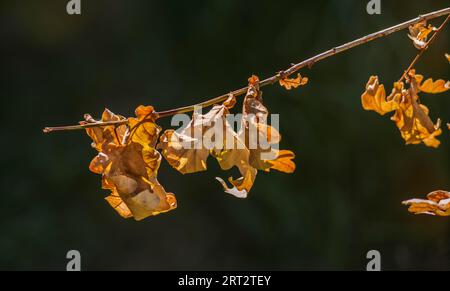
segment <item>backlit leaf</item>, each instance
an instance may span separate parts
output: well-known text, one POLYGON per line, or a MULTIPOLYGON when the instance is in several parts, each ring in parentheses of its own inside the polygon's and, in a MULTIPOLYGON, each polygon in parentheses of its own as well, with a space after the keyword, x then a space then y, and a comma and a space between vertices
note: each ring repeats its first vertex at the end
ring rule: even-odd
POLYGON ((290 90, 293 88, 298 88, 299 86, 303 86, 307 84, 309 80, 307 77, 302 77, 299 73, 296 78, 283 78, 279 80, 279 84, 288 90, 290 90))
POLYGON ((429 78, 422 86, 423 76, 415 74, 415 70, 411 70, 408 75, 408 80, 409 88, 405 89, 405 85, 402 81, 394 83, 394 87, 390 95, 386 97, 384 86, 380 85, 376 76, 371 76, 366 86, 366 90, 362 96, 362 104, 364 109, 368 110, 372 110, 382 115, 395 110, 395 114, 390 119, 395 122, 401 133, 402 137, 406 142, 406 144, 418 144, 423 143, 427 146, 437 148, 441 143, 435 138, 442 133, 439 119, 435 125, 431 120, 429 116, 429 110, 425 105, 420 104, 418 94, 424 90, 435 93, 442 91, 440 81, 434 82, 429 78))
POLYGON ((403 204, 409 206, 408 211, 415 214, 424 214, 436 216, 450 216, 450 192, 439 190, 441 191, 436 191, 431 193, 427 195, 427 200, 421 199, 414 199, 408 200, 403 202, 403 204))
POLYGON ((247 94, 244 100, 243 114, 240 120, 241 126, 239 133, 234 130, 234 126, 228 121, 229 111, 236 103, 235 99, 232 95, 221 105, 216 105, 206 114, 194 113, 191 122, 181 131, 168 130, 161 136, 159 146, 163 155, 170 165, 184 174, 199 172, 207 170, 207 160, 210 155, 216 159, 223 170, 229 170, 236 167, 242 176, 236 180, 232 177, 228 178, 229 185, 221 178, 216 178, 222 185, 225 192, 240 198, 246 198, 251 189, 257 176, 257 170, 269 171, 272 169, 288 173, 292 173, 295 169, 295 165, 292 160, 295 156, 291 151, 280 151, 272 147, 280 142, 281 136, 277 130, 267 124, 268 110, 262 103, 258 77, 252 76, 249 80, 249 86, 247 94), (270 147, 262 149, 257 143, 265 139, 270 147), (256 145, 252 147, 250 136, 256 140, 256 145), (251 128, 256 134, 248 134, 251 128))
MULTIPOLYGON (((96 127, 86 131, 93 140, 93 146, 100 152, 92 161, 89 168, 93 172, 102 175, 102 187, 112 192, 105 200, 124 218, 134 217, 137 221, 147 217, 172 210, 176 207, 176 199, 172 193, 167 193, 157 180, 157 173, 161 160, 161 155, 154 148, 161 129, 156 125, 152 116, 153 108, 140 106, 136 111, 137 118, 128 118, 129 125, 96 127), (146 117, 150 119, 143 122, 146 117)), ((106 109, 102 117, 102 122, 125 119, 115 115, 106 109)), ((86 123, 95 122, 90 116, 86 116, 86 123)))
POLYGON ((431 78, 419 85, 420 92, 421 91, 426 93, 435 94, 442 93, 447 91, 450 90, 450 81, 445 81, 441 79, 435 81, 431 78))
POLYGON ((426 21, 422 21, 420 22, 415 24, 409 27, 409 32, 408 36, 413 42, 414 46, 418 49, 423 49, 425 48, 427 44, 427 40, 430 33, 436 30, 436 28, 431 25, 426 26, 427 22, 426 21))
POLYGON ((372 110, 380 114, 380 115, 384 115, 397 109, 398 107, 398 100, 395 100, 394 96, 395 94, 393 93, 391 100, 387 100, 384 85, 380 85, 379 81, 377 76, 371 76, 366 86, 366 91, 362 94, 361 99, 363 108, 368 111, 372 110))

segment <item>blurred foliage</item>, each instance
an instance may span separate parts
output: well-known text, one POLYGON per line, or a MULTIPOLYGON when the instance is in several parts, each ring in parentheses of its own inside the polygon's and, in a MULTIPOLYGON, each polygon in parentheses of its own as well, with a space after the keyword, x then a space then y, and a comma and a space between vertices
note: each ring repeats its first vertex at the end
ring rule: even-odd
MULTIPOLYGON (((72 248, 81 251, 84 269, 139 270, 261 270, 304 270, 365 269, 367 250, 380 249, 384 269, 450 269, 450 220, 410 215, 400 201, 439 189, 450 190, 450 139, 447 131, 441 136, 442 146, 436 150, 420 146, 405 146, 393 122, 361 109, 360 96, 370 75, 375 73, 387 85, 398 78, 417 52, 404 31, 355 49, 302 71, 311 80, 307 86, 290 92, 276 86, 264 89, 265 102, 272 112, 281 114, 282 146, 296 151, 298 169, 294 175, 260 174, 249 198, 242 201, 225 194, 214 178, 220 169, 211 161, 208 173, 182 176, 164 162, 158 178, 168 191, 176 193, 179 207, 176 211, 140 222, 120 218, 103 199, 108 192, 100 190, 100 178, 87 169, 95 153, 86 134, 79 132, 42 135, 43 126, 72 124, 88 112, 98 117, 106 106, 115 112, 130 115, 138 104, 150 104, 161 110, 192 104, 242 86, 252 73, 265 77, 298 61, 345 42, 425 13, 448 6, 448 1, 382 1, 382 16, 370 16, 365 12, 366 1, 355 0, 277 1, 198 0, 184 1, 112 0, 82 1, 82 16, 70 16, 65 13, 66 1, 10 1, 0 3, 2 48, 1 123, 2 140, 1 175, 0 269, 65 269, 65 253, 72 248)), ((450 50, 448 27, 416 68, 423 74, 449 78, 449 66, 443 55, 450 50)), ((434 118, 450 119, 450 97, 448 93, 426 98, 434 118)), ((168 128, 170 119, 162 124, 168 128)))

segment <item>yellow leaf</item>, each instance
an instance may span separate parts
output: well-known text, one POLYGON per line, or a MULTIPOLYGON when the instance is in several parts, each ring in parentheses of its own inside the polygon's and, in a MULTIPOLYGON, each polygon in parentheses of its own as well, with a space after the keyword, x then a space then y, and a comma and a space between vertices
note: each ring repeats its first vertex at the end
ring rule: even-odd
POLYGON ((299 73, 296 78, 283 78, 279 80, 279 84, 284 87, 288 90, 290 90, 293 88, 298 88, 299 86, 303 86, 307 84, 309 80, 307 77, 302 77, 299 73))
POLYGON ((362 94, 361 99, 363 108, 368 111, 373 110, 381 115, 385 115, 385 114, 395 110, 398 108, 397 100, 393 100, 397 92, 393 92, 391 95, 391 100, 387 100, 384 85, 380 85, 377 76, 371 76, 366 86, 366 91, 362 94))
MULTIPOLYGON (((420 84, 424 79, 422 75, 415 74, 415 70, 411 70, 408 74, 408 80, 409 88, 405 89, 403 82, 396 82, 390 95, 386 97, 384 86, 379 84, 378 77, 372 76, 366 86, 366 90, 362 96, 362 105, 365 110, 372 110, 382 115, 395 110, 395 114, 391 118, 396 124, 406 144, 418 144, 422 143, 429 147, 437 148, 441 143, 435 138, 443 133, 440 128, 440 120, 435 124, 430 120, 428 108, 424 105, 419 103, 419 98, 418 94, 422 89, 420 84)), ((438 92, 441 87, 441 82, 426 81, 423 89, 432 92, 438 92)))
POLYGON ((410 87, 406 90, 403 90, 401 100, 395 114, 391 119, 395 122, 400 131, 403 138, 406 142, 406 144, 418 144, 423 143, 427 146, 437 148, 440 144, 439 140, 436 139, 442 132, 440 128, 440 119, 435 125, 431 120, 429 116, 429 109, 424 105, 418 102, 419 98, 418 94, 420 90, 419 85, 423 77, 420 75, 416 75, 414 70, 411 70, 408 75, 410 87))
POLYGON ((427 195, 427 200, 419 199, 414 199, 408 200, 403 202, 403 204, 409 206, 409 212, 416 214, 424 214, 436 216, 450 216, 450 192, 440 190, 431 193, 427 195))
POLYGON ((442 93, 448 91, 450 88, 450 81, 445 81, 441 79, 435 81, 434 82, 432 78, 428 78, 424 83, 419 86, 420 91, 427 93, 434 94, 442 93))
POLYGON ((267 161, 271 164, 270 168, 281 172, 288 173, 292 173, 295 171, 296 167, 295 163, 293 161, 294 157, 295 159, 295 155, 292 151, 286 150, 281 150, 277 152, 277 156, 275 160, 269 161, 267 161))

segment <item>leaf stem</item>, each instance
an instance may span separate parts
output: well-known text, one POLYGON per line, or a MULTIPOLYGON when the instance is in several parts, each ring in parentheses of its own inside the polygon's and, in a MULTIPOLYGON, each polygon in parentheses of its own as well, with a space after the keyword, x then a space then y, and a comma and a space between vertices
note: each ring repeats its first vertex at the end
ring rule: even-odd
MULTIPOLYGON (((341 53, 350 49, 405 29, 412 25, 425 20, 429 20, 444 16, 448 16, 442 25, 429 41, 426 47, 420 52, 404 75, 413 67, 423 53, 436 38, 438 34, 449 20, 450 16, 450 7, 444 9, 432 12, 374 33, 365 36, 342 45, 336 47, 293 65, 285 70, 279 72, 275 75, 265 79, 260 82, 260 87, 271 85, 282 79, 287 77, 297 72, 301 69, 307 67, 311 68, 314 64, 327 58, 341 53)), ((161 118, 194 111, 197 107, 208 107, 226 100, 230 93, 237 97, 247 93, 248 86, 247 86, 197 104, 165 111, 157 112, 158 118, 161 118)), ((107 126, 113 125, 115 126, 127 124, 128 120, 122 120, 113 122, 99 122, 90 124, 56 127, 47 127, 43 130, 46 133, 71 130, 79 130, 87 128, 107 126)))

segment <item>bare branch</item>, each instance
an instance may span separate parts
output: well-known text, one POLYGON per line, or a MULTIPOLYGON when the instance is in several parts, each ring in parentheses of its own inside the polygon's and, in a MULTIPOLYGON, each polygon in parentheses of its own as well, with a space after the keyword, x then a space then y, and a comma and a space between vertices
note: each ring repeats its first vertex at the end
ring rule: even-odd
MULTIPOLYGON (((311 67, 316 63, 330 57, 341 53, 350 49, 403 30, 410 26, 422 21, 450 15, 450 8, 450 7, 444 9, 432 12, 393 26, 383 30, 370 34, 342 45, 336 47, 293 65, 287 69, 276 74, 260 82, 260 87, 271 85, 279 81, 280 79, 285 78, 297 72, 304 67, 311 67)), ((209 100, 193 105, 188 106, 165 111, 157 112, 158 119, 182 113, 193 112, 194 108, 203 107, 208 107, 226 100, 231 93, 236 97, 247 93, 248 86, 235 90, 209 100)), ((89 124, 71 126, 55 127, 46 127, 43 132, 48 133, 57 131, 78 130, 93 127, 128 124, 126 120, 114 122, 100 122, 89 124)), ((449 16, 440 28, 429 41, 427 47, 420 52, 407 71, 409 71, 428 47, 436 38, 438 34, 449 20, 449 16)))

